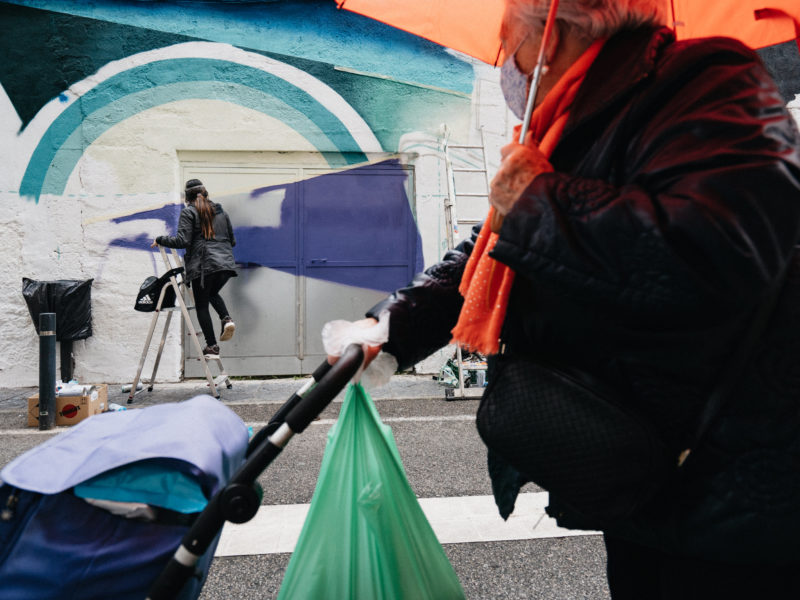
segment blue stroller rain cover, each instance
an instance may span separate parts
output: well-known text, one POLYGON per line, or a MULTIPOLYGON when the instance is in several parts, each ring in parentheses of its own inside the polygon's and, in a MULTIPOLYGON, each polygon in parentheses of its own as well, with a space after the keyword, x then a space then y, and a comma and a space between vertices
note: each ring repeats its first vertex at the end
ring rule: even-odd
MULTIPOLYGON (((18 457, 0 472, 0 596, 5 600, 43 600, 67 598, 85 600, 142 600, 188 529, 188 521, 218 489, 225 485, 235 470, 242 464, 248 440, 247 426, 232 411, 210 396, 199 396, 188 401, 96 415, 18 457), (136 503, 150 509, 155 521, 126 518, 87 502, 136 503)), ((216 547, 214 543, 197 566, 201 576, 185 586, 180 600, 197 599, 216 547)))

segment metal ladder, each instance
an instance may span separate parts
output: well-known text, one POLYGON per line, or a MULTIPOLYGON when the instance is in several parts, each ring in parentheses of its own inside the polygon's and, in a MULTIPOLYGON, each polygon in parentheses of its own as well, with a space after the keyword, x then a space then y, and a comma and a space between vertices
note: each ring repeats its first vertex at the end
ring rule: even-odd
POLYGON ((172 315, 175 311, 181 311, 186 327, 198 353, 198 359, 202 364, 211 393, 215 398, 220 399, 219 386, 224 385, 229 389, 233 388, 229 377, 219 356, 204 356, 198 336, 188 312, 195 306, 187 306, 184 297, 184 293, 194 300, 190 289, 186 288, 182 262, 180 257, 174 248, 170 249, 174 266, 163 246, 158 247, 168 273, 174 271, 169 280, 161 289, 134 380, 126 403, 131 404, 135 395, 142 390, 137 390, 144 364, 149 351, 153 335, 159 318, 162 313, 166 313, 166 318, 151 377, 147 385, 147 391, 152 392, 157 372, 171 321, 172 315), (162 307, 168 287, 174 289, 177 307, 162 307), (217 362, 220 373, 215 379, 212 375, 208 362, 217 362))
MULTIPOLYGON (((488 161, 485 148, 484 131, 480 128, 481 140, 481 145, 448 144, 449 132, 445 126, 445 135, 443 145, 447 175, 448 193, 444 205, 447 248, 452 251, 456 244, 456 237, 462 225, 470 228, 482 219, 458 219, 458 198, 485 198, 485 207, 488 211, 490 182, 488 175, 488 161), (485 182, 485 192, 458 191, 457 173, 482 174, 485 182), (475 157, 470 155, 480 155, 481 166, 457 166, 453 164, 453 152, 469 155, 467 161, 462 155, 460 163, 472 161, 475 157)), ((460 345, 457 345, 456 358, 458 369, 458 395, 462 398, 469 397, 465 391, 463 371, 464 364, 460 345)), ((455 389, 445 388, 445 399, 455 399, 455 389)), ((486 365, 474 366, 471 370, 486 370, 486 365)))

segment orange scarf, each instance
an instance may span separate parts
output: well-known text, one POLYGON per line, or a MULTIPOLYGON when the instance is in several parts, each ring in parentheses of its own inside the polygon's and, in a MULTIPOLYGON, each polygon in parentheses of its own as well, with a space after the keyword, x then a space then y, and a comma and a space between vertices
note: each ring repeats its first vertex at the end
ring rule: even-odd
MULTIPOLYGON (((490 225, 494 211, 491 207, 465 268, 459 289, 465 300, 457 323, 452 332, 452 343, 459 343, 470 350, 486 354, 496 354, 499 350, 499 339, 515 274, 512 269, 488 256, 500 236, 491 232, 490 225)), ((530 128, 541 152, 547 157, 551 155, 565 127, 571 106, 587 72, 602 47, 604 40, 596 40, 559 80, 532 114, 530 128)), ((515 130, 515 136, 519 136, 519 125, 515 130)))

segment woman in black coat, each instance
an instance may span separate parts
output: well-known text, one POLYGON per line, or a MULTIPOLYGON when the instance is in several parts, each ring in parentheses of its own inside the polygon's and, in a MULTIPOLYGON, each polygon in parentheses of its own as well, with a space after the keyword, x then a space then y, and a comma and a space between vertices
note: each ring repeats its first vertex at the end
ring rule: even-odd
POLYGON ((220 342, 232 339, 236 326, 219 292, 231 277, 237 276, 232 249, 236 243, 230 219, 219 204, 211 202, 206 189, 200 180, 192 179, 186 182, 185 197, 187 205, 181 212, 177 234, 173 236, 158 236, 152 245, 186 249, 184 260, 187 279, 193 288, 196 312, 206 343, 203 353, 207 356, 219 356, 219 351, 209 310, 209 304, 214 308, 221 320, 220 342))

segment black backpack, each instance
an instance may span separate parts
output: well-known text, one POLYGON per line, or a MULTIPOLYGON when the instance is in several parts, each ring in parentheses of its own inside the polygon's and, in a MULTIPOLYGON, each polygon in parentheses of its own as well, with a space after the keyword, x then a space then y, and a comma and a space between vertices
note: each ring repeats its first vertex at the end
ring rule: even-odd
MULTIPOLYGON (((184 267, 179 267, 170 270, 160 277, 151 276, 146 278, 140 287, 134 307, 135 310, 142 312, 151 312, 155 311, 159 296, 163 287, 169 282, 170 277, 178 275, 184 271, 184 267)), ((176 296, 174 288, 170 285, 165 292, 164 298, 161 308, 165 308, 174 307, 176 296)))

